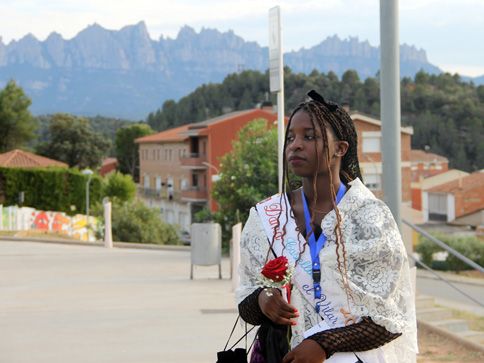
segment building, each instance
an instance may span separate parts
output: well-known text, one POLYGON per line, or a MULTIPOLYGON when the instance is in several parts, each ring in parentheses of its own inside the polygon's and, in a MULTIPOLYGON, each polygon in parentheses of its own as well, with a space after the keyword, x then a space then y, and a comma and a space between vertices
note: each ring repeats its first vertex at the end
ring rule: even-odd
MULTIPOLYGON (((188 230, 194 213, 208 206, 213 212, 217 206, 211 195, 212 186, 217 177, 220 157, 230 151, 232 143, 240 129, 252 120, 262 118, 273 124, 277 118, 276 114, 266 109, 253 109, 230 113, 198 123, 186 125, 143 137, 136 140, 140 147, 140 195, 148 205, 159 208, 164 218, 168 223, 177 224, 188 230)), ((382 197, 381 121, 356 112, 351 114, 357 130, 359 142, 358 151, 364 182, 377 196, 382 197)), ((414 129, 404 126, 401 130, 402 148, 402 198, 404 202, 411 202, 410 180, 411 176, 410 149, 410 140, 414 129)))
POLYGON ((31 153, 23 150, 16 149, 14 150, 0 154, 0 167, 15 168, 34 168, 55 167, 68 168, 68 164, 55 160, 31 153))
POLYGON ((412 200, 412 208, 422 211, 422 203, 423 193, 434 187, 439 186, 466 176, 470 174, 460 170, 455 169, 451 169, 439 174, 417 181, 411 182, 412 200))
POLYGON ((139 144, 140 162, 140 194, 148 205, 159 208, 165 220, 169 223, 178 224, 184 229, 189 230, 193 214, 205 208, 216 209, 216 204, 211 195, 212 185, 219 172, 219 159, 231 150, 233 141, 240 129, 255 119, 265 119, 269 124, 277 121, 277 114, 270 110, 264 108, 233 112, 201 122, 183 126, 140 138, 135 141, 139 144))
POLYGON ((410 154, 411 158, 411 175, 412 173, 411 182, 418 182, 423 179, 428 178, 441 173, 448 171, 448 159, 440 155, 432 153, 427 152, 423 150, 413 149, 410 154))
POLYGON ((118 162, 116 158, 109 157, 111 158, 108 158, 104 159, 99 169, 99 174, 103 177, 110 174, 115 172, 117 170, 118 162))
POLYGON ((430 221, 437 221, 458 224, 477 226, 484 224, 484 171, 479 171, 431 188, 423 192, 422 205, 425 222, 430 221))
MULTIPOLYGON (((354 122, 358 137, 358 157, 360 162, 360 166, 364 183, 380 199, 383 195, 382 168, 382 162, 381 121, 363 114, 356 112, 350 113, 354 122)), ((401 157, 402 179, 402 201, 411 203, 411 189, 410 185, 411 179, 411 138, 413 131, 413 127, 401 127, 401 157)))

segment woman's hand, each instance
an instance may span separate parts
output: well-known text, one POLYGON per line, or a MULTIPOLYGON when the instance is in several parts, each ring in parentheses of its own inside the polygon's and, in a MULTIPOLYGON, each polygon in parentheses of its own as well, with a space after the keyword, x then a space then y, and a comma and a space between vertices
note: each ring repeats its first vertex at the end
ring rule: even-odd
POLYGON ((284 358, 282 363, 323 363, 326 359, 326 354, 322 347, 315 341, 310 339, 306 339, 301 342, 298 346, 286 354, 284 358))
POLYGON ((299 313, 295 307, 287 303, 283 298, 279 290, 274 288, 264 288, 260 293, 258 298, 258 302, 262 312, 272 321, 277 324, 282 325, 295 325, 296 323, 293 319, 299 317, 299 313))

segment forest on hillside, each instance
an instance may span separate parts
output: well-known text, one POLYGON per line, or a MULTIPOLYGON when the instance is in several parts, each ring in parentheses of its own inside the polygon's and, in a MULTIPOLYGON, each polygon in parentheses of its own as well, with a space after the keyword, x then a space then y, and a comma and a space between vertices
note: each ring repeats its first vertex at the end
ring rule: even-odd
MULTIPOLYGON (((435 75, 419 72, 413 78, 402 78, 401 86, 402 125, 413 126, 412 147, 418 149, 430 147, 430 151, 448 157, 451 167, 473 172, 484 167, 484 86, 463 81, 458 74, 453 75, 446 73, 435 75)), ((221 84, 205 84, 178 101, 170 100, 164 102, 161 108, 149 114, 146 121, 154 130, 163 130, 185 124, 205 120, 232 111, 253 108, 265 101, 275 102, 275 96, 269 93, 269 74, 256 71, 244 71, 227 76, 221 84)), ((380 108, 379 100, 380 94, 378 78, 368 78, 362 81, 355 70, 345 71, 340 80, 334 72, 322 73, 315 70, 309 74, 295 73, 285 67, 285 101, 286 115, 303 99, 309 89, 317 89, 326 99, 341 103, 348 103, 351 109, 379 118, 380 108)))

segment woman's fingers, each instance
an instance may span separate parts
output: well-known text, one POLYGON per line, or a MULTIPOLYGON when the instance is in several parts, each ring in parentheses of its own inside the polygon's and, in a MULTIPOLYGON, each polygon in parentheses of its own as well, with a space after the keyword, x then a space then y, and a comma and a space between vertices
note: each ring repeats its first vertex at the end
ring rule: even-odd
POLYGON ((299 313, 297 311, 294 306, 291 305, 286 302, 278 291, 272 291, 275 289, 267 289, 269 293, 262 291, 259 297, 259 304, 263 313, 271 320, 276 323, 282 325, 291 325, 296 323, 292 319, 299 317, 299 313))

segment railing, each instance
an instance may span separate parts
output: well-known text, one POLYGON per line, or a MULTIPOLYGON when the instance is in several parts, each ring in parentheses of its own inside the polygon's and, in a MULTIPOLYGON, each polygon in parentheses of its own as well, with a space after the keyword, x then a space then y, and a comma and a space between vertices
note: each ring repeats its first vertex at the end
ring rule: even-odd
POLYGON ((184 199, 208 200, 208 191, 206 187, 202 187, 192 186, 182 190, 181 194, 181 198, 184 199))
POLYGON ((142 186, 138 186, 138 195, 139 195, 145 198, 152 199, 178 200, 180 200, 181 195, 179 191, 174 191, 169 194, 166 188, 160 189, 145 188, 142 186), (170 199, 170 195, 171 193, 171 197, 170 199))
POLYGON ((180 159, 181 165, 187 167, 206 168, 206 165, 203 164, 207 161, 207 157, 206 154, 192 153, 187 156, 183 157, 180 159))
MULTIPOLYGON (((484 272, 483 267, 468 258, 446 244, 433 236, 421 228, 407 221, 402 219, 402 222, 431 241, 435 243, 446 251, 454 256, 458 259, 474 269, 482 273, 484 272)), ((433 270, 423 262, 410 255, 409 257, 416 263, 431 273, 435 276, 440 280, 444 282, 458 292, 480 306, 484 307, 484 303, 474 298, 463 291, 446 279, 433 270)))

